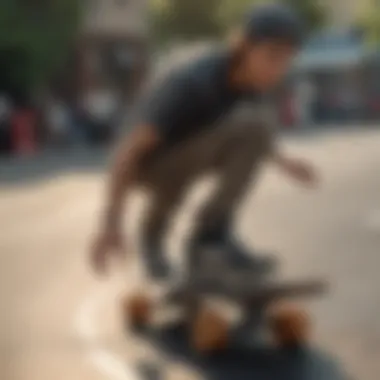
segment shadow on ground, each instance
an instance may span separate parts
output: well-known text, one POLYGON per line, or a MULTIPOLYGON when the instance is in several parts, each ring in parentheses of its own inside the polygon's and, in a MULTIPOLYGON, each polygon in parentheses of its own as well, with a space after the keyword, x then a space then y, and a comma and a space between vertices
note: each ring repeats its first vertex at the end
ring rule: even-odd
POLYGON ((109 153, 109 149, 101 148, 94 148, 90 149, 73 149, 51 152, 44 152, 32 157, 10 158, 7 159, 3 158, 0 162, 0 182, 1 186, 13 186, 37 183, 41 181, 48 180, 69 173, 87 173, 103 171, 107 167, 109 153))
MULTIPOLYGON (((185 334, 185 329, 181 326, 175 325, 153 332, 147 333, 146 337, 150 340, 157 349, 164 353, 169 362, 180 362, 198 371, 203 379, 208 380, 342 380, 346 379, 339 365, 327 355, 313 349, 295 349, 284 351, 276 350, 272 348, 255 347, 248 344, 234 344, 226 351, 215 354, 206 358, 198 356, 189 348, 185 334)), ((164 369, 153 363, 140 363, 140 372, 144 380, 165 380, 164 369)))

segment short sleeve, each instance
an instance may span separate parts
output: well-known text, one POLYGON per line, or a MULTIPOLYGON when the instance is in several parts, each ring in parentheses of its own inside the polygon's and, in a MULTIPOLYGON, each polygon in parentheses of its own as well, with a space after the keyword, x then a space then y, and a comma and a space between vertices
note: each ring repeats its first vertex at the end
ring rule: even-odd
POLYGON ((196 92, 195 84, 189 77, 181 75, 175 75, 167 77, 163 80, 149 92, 149 94, 142 103, 139 120, 156 128, 160 135, 164 138, 170 138, 171 135, 180 133, 176 128, 181 128, 181 120, 192 114, 193 110, 196 105, 196 98, 193 97, 196 92))

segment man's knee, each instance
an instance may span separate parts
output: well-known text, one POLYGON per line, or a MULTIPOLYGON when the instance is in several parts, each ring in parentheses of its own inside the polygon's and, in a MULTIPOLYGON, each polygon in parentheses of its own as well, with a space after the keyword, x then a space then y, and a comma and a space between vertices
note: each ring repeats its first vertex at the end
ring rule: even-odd
POLYGON ((259 122, 245 121, 239 121, 241 122, 236 122, 230 126, 231 131, 223 149, 221 155, 225 159, 236 156, 240 156, 259 157, 267 153, 270 149, 272 142, 272 137, 268 126, 259 122))
POLYGON ((230 115, 226 121, 231 127, 231 134, 235 135, 234 140, 243 145, 247 142, 247 145, 256 146, 254 145, 266 146, 270 142, 272 133, 274 126, 274 121, 270 116, 271 112, 263 106, 259 106, 254 108, 248 107, 243 104, 243 105, 230 115))

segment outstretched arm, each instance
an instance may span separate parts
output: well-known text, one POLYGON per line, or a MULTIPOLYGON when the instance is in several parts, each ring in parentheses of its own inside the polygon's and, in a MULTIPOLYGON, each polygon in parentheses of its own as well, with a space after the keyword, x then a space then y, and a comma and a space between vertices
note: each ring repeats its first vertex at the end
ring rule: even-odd
POLYGON ((279 169, 289 177, 302 183, 309 186, 315 186, 318 180, 317 175, 313 166, 309 163, 305 161, 288 157, 279 151, 277 149, 272 156, 272 160, 279 169))

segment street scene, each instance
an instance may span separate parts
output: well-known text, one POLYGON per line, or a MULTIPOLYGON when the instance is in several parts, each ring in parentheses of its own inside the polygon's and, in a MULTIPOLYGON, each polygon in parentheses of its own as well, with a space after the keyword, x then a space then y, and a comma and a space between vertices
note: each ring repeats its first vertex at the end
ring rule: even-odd
POLYGON ((274 2, 263 0, 99 0, 95 1, 63 0, 48 3, 5 0, 0 3, 0 241, 0 380, 359 380, 378 380, 380 371, 380 10, 377 0, 354 1, 281 0, 274 2), (288 281, 319 280, 327 286, 319 297, 270 302, 262 295, 273 277, 280 288, 288 281), (214 298, 195 289, 204 266, 200 257, 208 250, 218 253, 225 272, 211 262, 211 274, 225 285, 214 298), (236 309, 243 304, 255 315, 264 312, 268 329, 241 328, 239 337, 249 346, 232 344, 232 320, 238 320, 236 309), (179 298, 184 318, 165 304, 167 292, 189 286, 179 298), (235 274, 249 284, 245 299, 232 280, 235 274), (256 292, 258 303, 248 300, 256 292))

